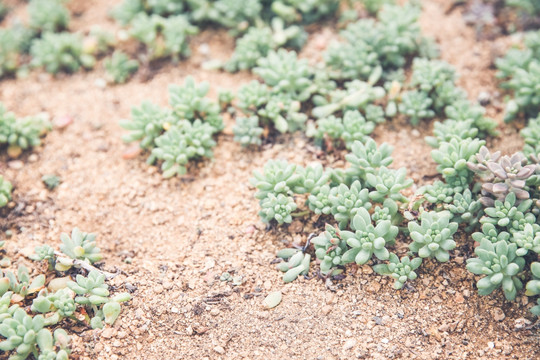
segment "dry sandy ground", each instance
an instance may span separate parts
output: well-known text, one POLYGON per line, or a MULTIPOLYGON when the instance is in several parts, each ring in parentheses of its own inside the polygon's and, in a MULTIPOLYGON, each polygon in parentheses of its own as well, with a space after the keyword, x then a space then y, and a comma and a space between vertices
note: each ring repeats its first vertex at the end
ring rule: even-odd
MULTIPOLYGON (((43 243, 58 245, 60 232, 69 232, 74 227, 97 233, 107 271, 121 271, 111 285, 133 291, 133 298, 113 328, 93 331, 74 326, 74 358, 87 359, 370 359, 410 358, 415 359, 534 359, 540 356, 538 331, 519 329, 532 318, 524 307, 526 296, 508 304, 500 293, 485 297, 476 296, 474 277, 465 270, 464 261, 471 254, 470 240, 462 239, 450 262, 442 265, 426 261, 411 288, 393 291, 389 279, 373 274, 369 266, 349 268, 346 279, 332 284, 314 278, 283 285, 280 274, 271 263, 277 250, 294 241, 301 244, 314 229, 313 221, 267 231, 257 216, 258 206, 248 181, 253 170, 261 168, 269 158, 283 158, 303 165, 317 160, 339 166, 341 160, 328 157, 319 160, 312 146, 301 134, 279 137, 276 144, 248 152, 232 141, 230 118, 226 134, 220 135, 213 160, 200 164, 188 177, 163 180, 158 170, 145 164, 143 155, 133 160, 122 160, 122 154, 128 147, 119 139, 124 132, 117 121, 130 115, 130 108, 147 99, 166 106, 168 83, 182 83, 187 74, 211 82, 213 98, 220 87, 234 91, 251 79, 250 75, 218 73, 201 70, 200 65, 204 58, 197 50, 202 43, 210 44, 210 55, 225 60, 233 50, 233 42, 225 33, 205 32, 192 42, 194 56, 188 61, 159 68, 146 83, 137 78, 125 85, 101 88, 94 83, 103 76, 103 70, 53 78, 36 72, 26 79, 0 82, 0 101, 20 116, 46 111, 53 116, 70 115, 76 120, 70 127, 50 133, 34 156, 25 156, 21 170, 10 167, 5 156, 0 158, 0 169, 15 186, 14 198, 20 211, 13 225, 15 236, 6 243, 8 254, 18 262, 29 263, 23 256, 16 255, 43 243), (283 291, 283 302, 270 312, 262 307, 262 300, 269 291, 283 291), (54 192, 47 192, 40 180, 42 174, 57 173, 63 182, 54 192), (237 287, 218 280, 225 271, 242 276, 243 283, 237 287), (129 257, 133 259, 131 265, 122 261, 129 257)), ((490 66, 496 42, 475 43, 473 30, 465 26, 459 9, 445 16, 446 0, 426 0, 421 25, 426 34, 434 36, 442 47, 442 57, 456 66, 461 76, 460 82, 474 99, 483 90, 493 95, 489 113, 500 120, 500 100, 490 66)), ((419 187, 437 174, 422 137, 430 133, 430 125, 414 129, 398 120, 379 127, 375 134, 376 141, 394 144, 395 167, 406 166, 419 187)), ((114 24, 106 18, 108 0, 74 2, 83 14, 73 21, 73 30, 84 30, 97 23, 114 29, 114 24)), ((509 153, 522 146, 515 128, 501 128, 503 136, 492 143, 509 153)), ((312 35, 304 56, 318 55, 314 44, 336 31, 324 27, 312 35)), ((407 240, 402 238, 397 248, 402 252, 407 240)))

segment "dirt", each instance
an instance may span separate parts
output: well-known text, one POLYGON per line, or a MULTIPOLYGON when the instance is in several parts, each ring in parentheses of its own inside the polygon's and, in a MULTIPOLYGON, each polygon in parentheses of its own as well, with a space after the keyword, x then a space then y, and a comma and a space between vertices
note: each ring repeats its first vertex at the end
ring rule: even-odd
MULTIPOLYGON (((527 328, 535 319, 527 312, 528 298, 524 296, 507 303, 500 292, 482 298, 475 293, 475 277, 466 271, 464 263, 471 253, 470 239, 462 238, 448 263, 425 262, 419 270, 419 278, 401 291, 393 290, 391 280, 374 274, 369 266, 349 267, 344 280, 331 282, 310 278, 283 285, 280 274, 271 263, 277 250, 293 242, 301 245, 310 233, 318 231, 313 221, 298 222, 288 227, 267 229, 257 216, 258 204, 248 180, 254 169, 260 169, 269 158, 282 158, 302 165, 320 160, 310 142, 301 134, 278 137, 275 143, 254 151, 244 150, 232 139, 230 118, 225 133, 219 136, 214 159, 196 165, 186 177, 164 180, 156 167, 145 165, 145 155, 127 161, 121 155, 130 147, 122 142, 118 120, 129 117, 130 109, 146 99, 165 106, 168 100, 167 88, 170 83, 182 83, 187 74, 210 82, 214 99, 219 88, 235 91, 253 77, 249 73, 229 74, 202 70, 200 44, 209 44, 211 58, 228 59, 235 42, 223 31, 205 31, 192 41, 193 56, 189 60, 160 67, 145 82, 140 75, 127 84, 102 88, 97 85, 104 74, 101 65, 91 72, 53 78, 37 71, 27 78, 0 82, 0 100, 20 117, 45 110, 54 117, 69 115, 75 120, 67 129, 51 131, 40 148, 22 158, 22 169, 1 154, 0 169, 13 184, 17 215, 9 218, 15 234, 5 244, 16 263, 32 264, 21 255, 42 243, 58 245, 60 232, 69 232, 74 226, 96 234, 104 256, 104 270, 121 273, 111 283, 116 289, 132 291, 133 298, 113 327, 102 330, 79 329, 73 335, 73 358, 78 359, 389 359, 534 359, 540 356, 538 332, 527 328), (278 289, 284 294, 280 306, 266 311, 261 303, 267 294, 278 289), (50 193, 39 180, 43 174, 59 174, 63 184, 50 193), (218 279, 224 271, 243 277, 239 286, 218 279)), ((502 101, 491 64, 495 47, 504 46, 508 39, 499 38, 492 42, 476 42, 475 30, 465 25, 459 7, 448 15, 446 0, 426 0, 421 22, 424 33, 435 37, 442 49, 442 58, 455 66, 461 75, 459 82, 474 100, 483 92, 490 94, 489 115, 502 120, 502 101)), ((432 124, 414 129, 401 120, 378 126, 373 138, 379 143, 385 141, 394 145, 394 167, 406 166, 417 187, 432 181, 436 171, 423 137, 431 133, 432 124)), ((111 29, 117 28, 106 16, 110 1, 95 0, 76 5, 81 15, 73 21, 72 30, 87 30, 96 23, 111 29)), ((523 146, 515 125, 500 125, 501 137, 489 141, 489 145, 510 153, 523 146)), ((320 51, 320 45, 335 35, 335 29, 324 27, 311 34, 304 56, 320 51)), ((328 156, 321 161, 340 166, 339 157, 328 156)), ((404 254, 405 239, 399 240, 397 250, 404 254)))

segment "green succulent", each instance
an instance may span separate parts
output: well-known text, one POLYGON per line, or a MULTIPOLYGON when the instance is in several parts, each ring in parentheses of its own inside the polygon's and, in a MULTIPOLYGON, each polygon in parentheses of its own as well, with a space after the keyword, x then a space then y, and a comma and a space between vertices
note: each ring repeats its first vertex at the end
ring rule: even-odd
POLYGON ((26 37, 22 38, 18 35, 21 33, 14 28, 2 28, 0 31, 0 43, 3 45, 0 48, 0 78, 6 75, 10 75, 15 74, 22 62, 22 50, 21 48, 26 37))
POLYGON ((453 202, 455 194, 460 193, 460 189, 456 189, 445 183, 441 181, 435 181, 434 183, 423 187, 418 192, 423 195, 426 200, 427 201, 432 204, 448 204, 453 202))
POLYGON ((350 149, 356 140, 365 143, 369 136, 373 131, 375 127, 375 123, 371 122, 366 122, 366 120, 359 111, 354 110, 344 111, 343 124, 344 130, 342 136, 347 148, 350 149))
POLYGON ((256 113, 264 120, 262 121, 273 123, 277 130, 282 133, 289 132, 293 132, 300 129, 303 129, 307 120, 307 115, 301 112, 301 103, 293 99, 290 94, 280 93, 282 94, 274 94, 269 97, 267 104, 256 113))
POLYGON ((64 288, 52 293, 48 294, 47 290, 42 290, 37 297, 32 301, 31 311, 45 314, 53 312, 58 314, 61 318, 69 317, 73 315, 76 309, 76 306, 73 298, 69 290, 64 288))
POLYGON ((421 119, 431 119, 436 115, 432 108, 433 101, 425 92, 421 91, 414 90, 412 91, 408 91, 403 94, 401 98, 401 102, 399 105, 399 111, 408 117, 411 124, 415 126, 418 125, 421 119))
POLYGON ((392 277, 395 280, 394 285, 394 289, 401 289, 407 280, 413 280, 417 278, 417 275, 415 271, 422 263, 422 258, 414 258, 411 260, 407 255, 399 259, 397 255, 393 253, 390 253, 389 258, 389 264, 378 264, 373 266, 373 270, 378 274, 392 277))
POLYGON ((510 237, 510 233, 503 231, 499 230, 494 224, 490 223, 484 223, 482 226, 482 232, 476 232, 471 235, 475 242, 481 243, 484 238, 494 244, 500 241, 504 241, 509 242, 510 237))
MULTIPOLYGON (((445 107, 445 113, 449 120, 450 119, 459 122, 472 121, 471 127, 477 129, 481 137, 485 137, 487 135, 496 135, 498 134, 496 130, 497 124, 493 119, 487 118, 485 116, 485 109, 481 106, 472 104, 467 100, 464 99, 456 101, 445 107)), ((474 138, 476 136, 469 136, 474 138)))
POLYGON ((387 260, 389 257, 389 253, 386 247, 387 244, 393 244, 398 233, 398 228, 394 226, 387 220, 380 221, 376 226, 373 226, 371 217, 365 208, 359 208, 350 225, 353 231, 341 231, 341 238, 346 241, 350 249, 342 255, 342 259, 344 263, 355 262, 360 265, 367 263, 374 255, 381 260, 387 260))
POLYGON ((140 147, 146 149, 151 149, 155 147, 155 139, 164 133, 165 130, 178 121, 170 109, 164 109, 148 101, 144 101, 139 107, 133 107, 131 110, 131 120, 122 120, 119 125, 132 132, 122 138, 126 142, 131 142, 140 140, 140 147))
POLYGON ((1 175, 0 176, 0 208, 1 208, 7 205, 7 203, 11 200, 12 184, 8 181, 1 175))
POLYGON ((42 329, 37 333, 36 342, 39 348, 40 352, 39 357, 38 355, 37 360, 68 360, 69 351, 68 347, 70 339, 65 330, 59 328, 54 331, 54 341, 53 336, 48 329, 42 329), (58 348, 58 351, 55 349, 58 348))
POLYGON ((16 353, 9 358, 15 359, 25 359, 32 354, 37 358, 38 354, 37 341, 37 336, 44 327, 45 323, 45 320, 42 315, 37 315, 33 317, 29 316, 22 308, 16 308, 14 310, 9 318, 5 318, 0 325, 0 335, 6 339, 0 343, 0 350, 7 352, 13 350, 16 353))
POLYGON ((134 73, 138 70, 139 66, 138 61, 131 59, 124 53, 120 51, 115 51, 112 56, 104 61, 106 72, 110 82, 119 83, 125 83, 130 77, 134 73))
POLYGON ((330 196, 331 188, 328 184, 320 186, 321 187, 312 191, 308 198, 308 205, 311 210, 316 214, 320 215, 321 214, 329 215, 332 211, 332 204, 330 200, 330 196))
POLYGON ((381 206, 375 206, 375 207, 371 216, 372 220, 377 224, 382 221, 388 220, 393 224, 399 219, 398 210, 398 206, 396 202, 390 198, 386 198, 381 206))
POLYGON ((472 193, 469 189, 465 189, 462 193, 455 193, 452 202, 445 205, 445 209, 449 210, 453 216, 451 220, 457 222, 458 224, 465 223, 471 226, 476 224, 481 213, 482 207, 481 203, 472 193))
POLYGON ((540 145, 539 147, 540 139, 540 115, 535 118, 529 120, 527 126, 521 130, 520 134, 524 140, 525 144, 523 148, 523 153, 528 156, 532 155, 536 155, 540 154, 540 145))
POLYGON ((455 249, 456 245, 453 236, 457 230, 458 224, 454 222, 450 222, 450 214, 447 212, 424 211, 421 216, 421 224, 411 220, 408 224, 411 238, 413 241, 409 246, 411 253, 417 253, 422 258, 431 258, 435 257, 438 261, 445 262, 449 260, 449 251, 455 249))
POLYGON ((45 32, 41 38, 33 41, 30 50, 32 58, 31 65, 35 67, 42 67, 48 72, 54 74, 63 71, 70 73, 78 71, 82 67, 89 69, 93 67, 95 63, 95 59, 92 55, 84 53, 82 39, 80 35, 66 32, 58 33, 45 32))
POLYGON ((472 118, 469 120, 460 121, 452 120, 447 120, 443 122, 434 122, 434 136, 425 137, 426 142, 433 148, 438 148, 442 142, 449 142, 454 138, 460 141, 469 138, 478 138, 478 129, 474 127, 472 118))
POLYGON ((314 77, 306 59, 298 60, 296 52, 280 49, 276 52, 272 51, 268 53, 267 57, 261 58, 257 61, 257 67, 252 71, 261 77, 267 85, 271 87, 273 92, 290 94, 295 99, 299 101, 307 100, 311 95, 312 90, 310 78, 314 77))
POLYGON ((285 273, 283 276, 283 281, 286 283, 292 282, 301 275, 307 275, 309 271, 311 256, 307 254, 300 250, 296 249, 286 248, 288 249, 283 249, 278 252, 277 256, 285 260, 285 261, 278 264, 277 267, 279 270, 285 273))
POLYGON ((434 161, 438 164, 437 171, 443 175, 447 181, 451 178, 461 177, 470 178, 471 172, 467 166, 467 162, 473 161, 475 155, 486 142, 477 138, 473 139, 469 138, 460 140, 454 138, 447 142, 441 142, 439 148, 431 151, 431 155, 434 161))
POLYGON ((328 117, 338 111, 365 109, 374 102, 385 96, 385 91, 383 87, 374 86, 370 83, 357 80, 355 80, 345 83, 345 89, 337 89, 330 92, 329 96, 323 96, 319 95, 313 97, 313 101, 316 106, 312 111, 313 116, 320 118, 328 117))
POLYGON ((330 178, 330 173, 327 171, 325 171, 320 163, 309 164, 306 168, 297 167, 296 171, 301 177, 300 183, 293 187, 293 192, 297 194, 305 194, 310 193, 317 192, 322 186, 327 184, 330 178))
POLYGON ((263 107, 268 101, 270 96, 270 91, 268 87, 264 84, 260 83, 259 81, 254 80, 243 86, 238 90, 237 96, 238 100, 237 105, 245 115, 253 115, 257 114, 257 111, 263 107))
POLYGON ((518 291, 523 287, 522 283, 517 275, 521 272, 525 264, 525 259, 516 255, 517 245, 512 243, 509 244, 505 241, 500 241, 494 244, 483 238, 480 244, 475 250, 475 254, 479 257, 467 260, 467 269, 474 274, 479 275, 486 275, 477 282, 478 293, 481 295, 487 295, 497 288, 502 287, 507 300, 514 300, 518 291))
POLYGON ((411 87, 417 87, 424 93, 428 94, 436 90, 448 82, 453 83, 456 77, 454 68, 446 62, 439 60, 432 60, 421 58, 415 58, 413 62, 413 74, 411 80, 411 87))
POLYGON ((51 129, 51 125, 48 118, 45 114, 17 119, 12 112, 8 112, 4 105, 0 102, 0 144, 6 144, 10 146, 19 148, 23 150, 40 145, 41 143, 41 137, 51 129))
POLYGON ((67 286, 79 296, 75 297, 75 303, 83 305, 90 305, 88 304, 99 305, 108 302, 109 292, 108 287, 105 283, 105 276, 102 274, 94 270, 89 273, 87 278, 81 275, 76 275, 76 282, 72 281, 67 282, 67 286))
POLYGON ((322 139, 328 138, 333 140, 334 144, 338 144, 338 143, 342 138, 344 130, 343 121, 342 119, 331 114, 330 116, 316 120, 316 127, 313 132, 313 136, 318 143, 322 143, 322 139))
POLYGON ((250 27, 245 35, 236 40, 236 44, 235 49, 231 58, 225 65, 225 69, 230 72, 253 69, 257 64, 257 60, 266 57, 270 51, 276 48, 274 43, 271 29, 268 27, 259 28, 255 27, 250 27))
POLYGON ((332 205, 331 211, 335 219, 339 224, 340 229, 345 229, 349 223, 361 209, 371 209, 371 204, 369 201, 369 193, 368 189, 362 187, 361 182, 357 180, 352 183, 350 187, 345 184, 340 184, 339 186, 335 187, 330 190, 329 200, 332 205))
POLYGON ((192 122, 198 119, 211 125, 215 130, 215 132, 221 131, 224 127, 222 118, 220 114, 219 104, 205 97, 208 93, 209 89, 209 82, 203 82, 197 85, 192 77, 188 75, 183 86, 173 85, 169 86, 169 103, 172 108, 175 115, 180 119, 186 119, 192 122))
POLYGON ((291 213, 296 210, 297 206, 292 197, 284 195, 283 193, 279 193, 276 195, 270 192, 265 198, 260 201, 261 210, 260 210, 259 214, 263 222, 269 222, 274 219, 280 224, 292 222, 292 217, 291 213))
POLYGON ((412 179, 406 179, 406 168, 401 168, 397 170, 393 169, 389 169, 382 165, 378 170, 376 174, 366 173, 366 183, 375 190, 369 192, 369 198, 376 202, 382 203, 386 198, 401 202, 406 202, 407 198, 401 194, 401 191, 411 186, 413 183, 412 179))
POLYGON ((259 127, 259 118, 255 116, 251 116, 249 117, 237 117, 235 126, 233 128, 234 140, 238 142, 243 146, 256 145, 262 145, 261 137, 265 129, 259 127))
POLYGON ((34 254, 30 255, 29 258, 35 261, 44 261, 44 260, 48 261, 49 265, 50 265, 50 269, 54 269, 54 266, 56 261, 56 257, 54 253, 54 249, 48 245, 44 245, 40 246, 36 246, 34 250, 34 254))
POLYGON ((31 28, 43 32, 58 32, 66 29, 68 25, 70 17, 69 12, 63 4, 63 0, 31 0, 28 5, 29 24, 31 28))
POLYGON ((175 125, 169 128, 165 133, 154 140, 155 147, 152 151, 149 161, 150 163, 157 159, 162 161, 161 168, 163 172, 163 177, 168 178, 177 175, 183 175, 186 171, 186 166, 189 161, 193 159, 204 158, 210 158, 213 156, 212 149, 216 144, 212 136, 217 129, 211 125, 198 119, 192 123, 187 120, 181 120, 175 125))
POLYGON ((320 268, 321 274, 328 274, 333 272, 336 266, 346 265, 342 258, 345 253, 348 249, 347 242, 341 238, 340 231, 332 226, 327 224, 324 232, 310 241, 314 245, 316 257, 321 261, 320 268))
POLYGON ((509 193, 503 201, 499 200, 495 200, 493 207, 484 208, 485 216, 480 219, 480 223, 490 223, 505 228, 510 232, 519 231, 524 230, 526 224, 532 224, 536 222, 536 217, 529 210, 532 205, 532 200, 526 200, 518 204, 516 201, 516 197, 515 193, 509 193))
POLYGON ((365 143, 358 141, 354 142, 351 147, 351 153, 345 156, 346 160, 350 163, 350 167, 346 169, 346 174, 352 179, 367 180, 367 174, 375 174, 378 168, 385 166, 389 166, 393 161, 391 154, 394 148, 390 145, 384 142, 379 148, 373 139, 369 138, 365 143))
POLYGON ((537 2, 533 0, 506 0, 505 3, 508 6, 515 7, 527 13, 532 15, 540 13, 540 4, 537 2))
POLYGON ((303 180, 301 175, 296 172, 297 166, 282 160, 269 160, 264 167, 263 173, 256 171, 253 172, 253 177, 250 181, 252 185, 256 187, 258 191, 255 195, 256 199, 263 200, 270 194, 281 194, 289 196, 293 194, 292 189, 297 186, 301 186, 303 180))
MULTIPOLYGON (((65 254, 71 258, 81 260, 92 264, 103 259, 99 249, 96 245, 95 239, 97 234, 81 232, 78 228, 74 228, 71 234, 71 238, 67 233, 63 233, 59 236, 62 242, 59 249, 65 254)), ((68 269, 61 269, 64 271, 68 269)))
POLYGON ((516 244, 519 248, 515 251, 517 256, 525 256, 530 251, 535 253, 540 254, 540 225, 527 223, 524 227, 523 230, 514 232, 512 235, 511 241, 516 244))
MULTIPOLYGON (((533 278, 533 279, 527 282, 526 286, 526 290, 525 294, 528 296, 531 296, 540 294, 540 262, 532 262, 530 268, 533 278)), ((536 306, 532 307, 530 310, 534 315, 539 316, 540 314, 540 299, 539 299, 536 306)))
POLYGON ((0 280, 0 295, 4 295, 8 290, 24 298, 28 295, 38 292, 45 284, 45 275, 39 275, 32 279, 29 274, 29 270, 23 265, 19 265, 16 275, 10 271, 6 271, 4 275, 0 280))
POLYGON ((44 184, 49 190, 53 190, 59 186, 61 182, 61 180, 59 176, 52 174, 46 174, 41 177, 41 179, 44 184))

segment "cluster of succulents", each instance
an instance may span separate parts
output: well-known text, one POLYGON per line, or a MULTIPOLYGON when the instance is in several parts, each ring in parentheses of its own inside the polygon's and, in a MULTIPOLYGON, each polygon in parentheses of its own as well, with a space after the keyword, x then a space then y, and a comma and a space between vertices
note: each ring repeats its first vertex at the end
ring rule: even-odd
POLYGON ((503 81, 500 85, 503 89, 507 90, 512 96, 506 105, 505 116, 505 121, 508 122, 519 116, 530 118, 536 117, 539 113, 540 93, 537 84, 540 79, 540 31, 536 31, 527 33, 524 38, 524 48, 513 48, 509 49, 504 57, 497 59, 495 63, 498 70, 497 77, 503 81))
POLYGON ((41 137, 45 135, 51 128, 47 114, 42 114, 21 118, 16 118, 15 114, 8 111, 4 105, 0 102, 0 147, 7 146, 8 155, 11 157, 18 157, 23 151, 41 144, 41 137))
POLYGON ((283 47, 300 48, 306 41, 307 35, 302 25, 308 24, 336 13, 340 4, 340 0, 316 0, 307 2, 276 0, 269 1, 251 0, 244 2, 225 0, 210 1, 174 0, 149 1, 144 0, 126 0, 114 9, 110 14, 122 24, 129 27, 131 36, 146 46, 149 60, 170 57, 176 59, 189 56, 189 38, 198 32, 200 28, 210 26, 219 26, 230 30, 230 34, 238 38, 236 49, 231 59, 222 66, 230 72, 250 69, 254 67, 258 58, 266 57, 270 51, 283 47))
POLYGON ((6 206, 11 199, 12 185, 10 182, 1 175, 0 176, 0 208, 6 206))
MULTIPOLYGON (((368 80, 371 74, 379 68, 383 70, 383 77, 393 70, 403 67, 406 63, 406 59, 413 56, 422 55, 422 45, 426 40, 422 38, 418 21, 420 14, 420 8, 416 5, 408 4, 402 7, 394 5, 384 5, 377 15, 377 21, 370 19, 362 19, 349 25, 340 33, 344 41, 331 44, 324 56, 331 78, 341 80, 351 80, 355 79, 368 80)), ((380 8, 382 1, 363 1, 370 11, 380 8)))
POLYGON ((124 137, 124 141, 129 142, 139 141, 140 147, 151 151, 147 162, 151 164, 157 161, 161 161, 161 168, 165 178, 185 174, 188 162, 195 159, 212 157, 212 149, 215 145, 214 135, 221 131, 224 127, 218 103, 212 101, 206 97, 209 90, 209 85, 206 81, 197 85, 192 77, 187 77, 183 86, 171 85, 169 89, 169 103, 172 109, 164 109, 149 102, 143 102, 140 107, 132 109, 132 119, 122 121, 120 125, 131 132, 124 137))
POLYGON ((54 272, 53 276, 42 274, 32 276, 27 266, 20 265, 15 273, 10 271, 0 272, 0 334, 5 340, 0 342, 0 349, 10 355, 10 359, 25 359, 32 355, 37 359, 68 360, 70 351, 69 346, 70 339, 66 331, 60 327, 64 324, 64 319, 84 323, 94 328, 103 328, 105 324, 113 325, 121 311, 121 303, 131 300, 129 293, 119 293, 111 295, 105 274, 90 265, 102 258, 95 244, 95 235, 82 232, 74 228, 71 238, 66 234, 61 235, 62 244, 59 252, 46 245, 37 247, 35 253, 31 258, 36 261, 49 261, 49 270, 54 272), (75 271, 65 272, 73 266, 77 269, 75 271), (76 274, 74 282, 70 276, 76 274))
POLYGON ((139 64, 137 60, 131 59, 124 53, 120 51, 115 51, 112 56, 104 61, 104 65, 106 72, 108 82, 119 84, 124 83, 139 69, 139 64))
POLYGON ((519 10, 529 15, 536 15, 540 14, 540 3, 534 0, 505 0, 505 2, 506 6, 511 7, 517 8, 519 10))

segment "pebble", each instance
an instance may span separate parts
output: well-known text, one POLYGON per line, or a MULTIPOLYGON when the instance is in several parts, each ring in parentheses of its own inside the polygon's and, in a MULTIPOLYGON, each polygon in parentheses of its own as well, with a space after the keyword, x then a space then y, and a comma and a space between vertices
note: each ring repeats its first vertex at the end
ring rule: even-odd
POLYGON ((492 310, 492 314, 494 319, 497 321, 501 321, 505 319, 505 315, 502 309, 497 307, 494 307, 492 310))
POLYGON ((73 119, 71 116, 67 115, 63 115, 63 116, 56 117, 53 122, 54 127, 58 129, 62 129, 67 127, 68 126, 73 123, 73 119))
POLYGON ((214 351, 219 354, 224 354, 225 352, 224 348, 220 346, 216 346, 215 348, 214 346, 214 351))
POLYGON ((122 155, 122 158, 127 160, 136 158, 141 152, 141 149, 139 145, 135 145, 131 146, 124 151, 122 155))
POLYGON ((488 342, 488 347, 492 349, 496 346, 495 345, 494 342, 488 342))
POLYGON ((37 162, 39 158, 38 158, 37 154, 31 154, 28 158, 29 162, 37 162))
POLYGON ((214 308, 210 311, 210 315, 215 316, 219 315, 220 311, 219 309, 215 308, 214 308))
POLYGON ((9 161, 8 163, 8 167, 12 169, 18 170, 22 168, 24 165, 22 161, 18 160, 13 160, 15 161, 9 161))
POLYGON ((114 336, 115 332, 116 331, 112 328, 107 328, 103 330, 101 336, 106 339, 112 338, 114 336))
POLYGON ((348 339, 343 346, 344 351, 345 350, 349 350, 353 348, 356 344, 357 343, 356 339, 348 339))
POLYGON ((157 285, 156 287, 155 285, 154 292, 158 294, 162 293, 164 289, 163 290, 163 286, 159 285, 157 285))
POLYGON ((332 306, 328 305, 325 305, 324 307, 323 305, 322 312, 324 315, 328 315, 331 311, 332 310, 332 306))

